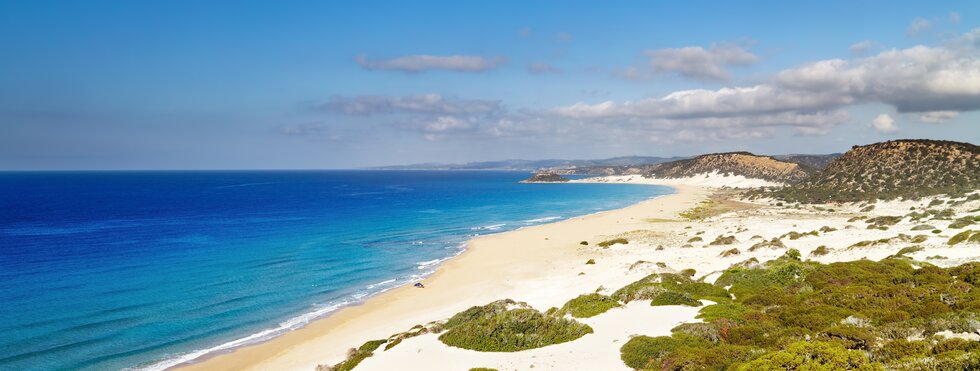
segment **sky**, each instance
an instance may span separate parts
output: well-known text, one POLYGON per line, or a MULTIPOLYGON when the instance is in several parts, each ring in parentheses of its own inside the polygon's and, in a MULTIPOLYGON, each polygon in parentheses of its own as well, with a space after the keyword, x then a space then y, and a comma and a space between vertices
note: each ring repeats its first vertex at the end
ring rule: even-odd
POLYGON ((675 156, 741 150, 762 154, 846 152, 851 146, 901 138, 931 138, 980 143, 980 1, 682 1, 98 1, 0 0, 0 170, 190 169, 305 169, 350 168, 430 162, 454 163, 506 159, 594 159, 628 155, 675 156))

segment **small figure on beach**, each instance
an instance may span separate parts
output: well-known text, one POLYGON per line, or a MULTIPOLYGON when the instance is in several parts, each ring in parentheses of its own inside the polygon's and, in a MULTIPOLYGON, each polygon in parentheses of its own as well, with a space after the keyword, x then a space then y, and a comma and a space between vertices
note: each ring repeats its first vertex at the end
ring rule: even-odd
POLYGON ((422 283, 418 282, 414 284, 414 287, 419 288, 424 288, 424 285, 422 283))

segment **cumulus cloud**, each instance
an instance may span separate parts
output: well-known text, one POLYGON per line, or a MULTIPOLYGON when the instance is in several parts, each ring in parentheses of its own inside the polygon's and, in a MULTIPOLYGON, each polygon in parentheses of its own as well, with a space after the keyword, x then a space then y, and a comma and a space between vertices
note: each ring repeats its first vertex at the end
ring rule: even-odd
POLYGON ((361 55, 356 58, 356 62, 363 68, 369 70, 390 70, 408 73, 417 73, 435 70, 466 72, 483 72, 494 69, 506 63, 507 59, 502 57, 495 57, 491 58, 480 56, 456 55, 449 56, 417 55, 404 56, 385 60, 371 60, 365 55, 361 55))
POLYGON ((850 52, 856 54, 861 55, 865 54, 870 51, 873 45, 871 41, 866 40, 850 45, 849 49, 850 52))
POLYGON ((720 43, 712 45, 709 49, 698 46, 649 50, 643 53, 649 58, 649 65, 655 73, 673 73, 686 77, 704 81, 714 81, 727 80, 730 76, 725 67, 749 65, 758 61, 758 57, 742 47, 729 43, 720 43))
POLYGON ((736 87, 713 90, 682 90, 660 97, 617 103, 611 101, 595 104, 580 103, 554 109, 561 116, 577 118, 626 117, 717 117, 750 114, 829 109, 858 103, 881 102, 893 105, 900 112, 963 111, 980 109, 980 58, 976 58, 980 50, 980 30, 976 30, 945 47, 932 47, 918 46, 906 49, 885 51, 874 56, 850 61, 839 59, 824 60, 779 72, 768 83, 747 87, 736 87))
POLYGON ((932 27, 932 23, 925 19, 919 18, 915 18, 912 22, 908 27, 906 31, 906 36, 914 36, 920 34, 920 33, 929 29, 932 27))
POLYGON ((882 113, 872 120, 872 127, 876 130, 883 133, 887 133, 894 132, 898 130, 897 126, 895 125, 895 121, 890 115, 882 113))
MULTIPOLYGON (((580 103, 552 108, 550 112, 559 118, 594 123, 618 123, 641 122, 661 128, 692 130, 696 128, 752 131, 768 127, 785 126, 802 135, 826 134, 832 127, 852 121, 841 109, 854 104, 883 103, 893 106, 900 113, 916 113, 923 122, 940 122, 955 118, 959 112, 980 109, 980 57, 980 30, 974 30, 942 46, 930 47, 924 46, 887 50, 869 57, 848 60, 834 59, 819 61, 781 71, 758 85, 710 90, 701 89, 683 90, 657 97, 621 102, 580 103)), ((878 119, 874 127, 881 132, 897 130, 894 120, 889 116, 878 119)))
POLYGON ((447 99, 438 94, 424 94, 411 96, 399 97, 377 96, 334 97, 318 108, 325 111, 350 115, 367 115, 401 113, 432 114, 467 114, 492 112, 500 109, 500 101, 447 99))
POLYGON ((526 68, 529 73, 536 74, 540 74, 559 73, 558 69, 551 65, 546 63, 529 63, 526 68))

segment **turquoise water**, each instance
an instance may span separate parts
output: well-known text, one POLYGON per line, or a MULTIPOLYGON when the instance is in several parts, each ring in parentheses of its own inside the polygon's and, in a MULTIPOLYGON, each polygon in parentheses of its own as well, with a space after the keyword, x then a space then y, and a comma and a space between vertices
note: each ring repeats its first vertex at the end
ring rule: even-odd
POLYGON ((208 353, 268 339, 342 307, 405 283, 423 280, 440 262, 459 253, 468 238, 625 206, 671 191, 665 187, 612 184, 517 184, 530 174, 520 172, 360 171, 260 172, 58 172, 0 173, 0 322, 0 370, 163 368, 208 353))

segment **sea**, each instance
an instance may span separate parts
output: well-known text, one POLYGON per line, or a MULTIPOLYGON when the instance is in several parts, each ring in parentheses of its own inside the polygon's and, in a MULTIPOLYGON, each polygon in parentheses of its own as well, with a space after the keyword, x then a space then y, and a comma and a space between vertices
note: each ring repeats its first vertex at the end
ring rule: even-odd
POLYGON ((462 252, 470 238, 618 208, 672 192, 668 187, 624 184, 520 184, 527 172, 489 171, 234 171, 0 172, 0 370, 66 370, 163 369, 207 355, 270 339, 332 312, 398 286, 423 281, 442 262, 462 252))

